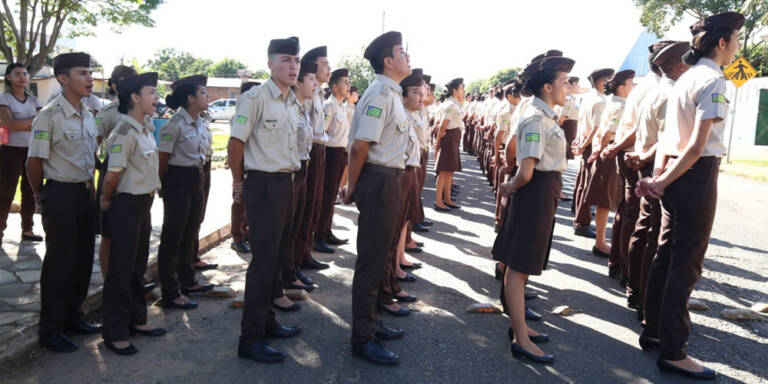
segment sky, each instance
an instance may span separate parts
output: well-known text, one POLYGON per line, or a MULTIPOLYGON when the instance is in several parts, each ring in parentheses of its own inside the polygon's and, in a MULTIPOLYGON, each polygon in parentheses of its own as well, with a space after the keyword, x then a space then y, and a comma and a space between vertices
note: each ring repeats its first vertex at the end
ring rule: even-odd
MULTIPOLYGON (((361 54, 364 47, 384 30, 401 31, 411 59, 411 66, 433 76, 433 82, 443 84, 457 77, 463 77, 466 83, 488 77, 504 68, 524 67, 531 58, 549 49, 558 49, 577 62, 571 74, 583 78, 594 69, 606 67, 618 68, 643 30, 639 22, 640 12, 631 0, 573 0, 497 1, 475 0, 459 2, 424 0, 390 0, 382 2, 338 0, 312 1, 300 0, 259 2, 250 0, 168 0, 151 14, 157 25, 152 28, 134 26, 117 35, 108 26, 98 27, 95 37, 82 37, 66 42, 73 48, 90 52, 108 71, 123 58, 134 59, 143 65, 160 49, 168 47, 190 52, 195 56, 216 61, 226 57, 238 59, 252 69, 266 69, 269 39, 299 36, 301 53, 320 45, 328 45, 329 60, 334 68, 345 55, 361 54)), ((686 19, 669 31, 665 37, 674 40, 690 40, 688 25, 694 21, 686 19)))

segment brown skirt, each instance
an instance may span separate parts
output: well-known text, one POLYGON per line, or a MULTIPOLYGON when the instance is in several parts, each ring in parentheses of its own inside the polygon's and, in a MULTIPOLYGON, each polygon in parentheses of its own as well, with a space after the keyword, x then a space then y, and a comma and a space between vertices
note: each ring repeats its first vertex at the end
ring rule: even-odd
POLYGON ((622 195, 621 186, 615 159, 606 159, 599 157, 591 165, 590 178, 585 186, 584 198, 586 206, 596 206, 602 208, 606 208, 615 211, 622 195))
POLYGON ((514 270, 527 275, 540 275, 547 265, 551 244, 558 198, 562 187, 562 175, 558 172, 546 172, 534 171, 531 180, 509 199, 507 216, 500 231, 496 238, 492 252, 494 259, 503 263, 514 270))
POLYGON ((571 143, 575 140, 577 133, 577 121, 569 119, 564 121, 561 127, 565 133, 567 146, 566 151, 566 155, 567 159, 574 159, 574 155, 570 149, 571 143))
POLYGON ((461 129, 454 129, 446 130, 445 134, 440 143, 440 150, 437 156, 436 165, 436 172, 458 172, 462 171, 459 150, 459 146, 461 138, 461 129))

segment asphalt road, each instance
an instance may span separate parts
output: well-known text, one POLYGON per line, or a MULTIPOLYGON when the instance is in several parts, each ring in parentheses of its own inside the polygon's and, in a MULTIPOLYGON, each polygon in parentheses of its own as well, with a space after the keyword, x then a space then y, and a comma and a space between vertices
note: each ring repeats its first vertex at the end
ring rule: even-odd
MULTIPOLYGON (((415 272, 417 283, 403 283, 404 289, 420 298, 410 318, 383 317, 387 323, 406 329, 406 338, 386 344, 401 355, 402 364, 396 368, 378 367, 352 357, 349 343, 351 315, 351 284, 355 258, 356 208, 338 206, 333 228, 338 237, 353 239, 334 255, 317 255, 333 268, 311 274, 318 286, 298 313, 277 315, 285 325, 301 324, 305 329, 299 337, 272 343, 290 357, 279 365, 265 365, 236 357, 241 310, 229 308, 229 299, 199 298, 200 308, 186 312, 150 307, 150 321, 170 330, 166 336, 155 339, 137 337, 132 340, 141 352, 125 358, 106 350, 100 337, 76 337, 80 351, 62 355, 40 350, 2 368, 1 383, 421 383, 586 382, 679 383, 682 377, 660 373, 655 366, 656 354, 642 352, 636 342, 640 329, 633 312, 626 308, 623 291, 616 281, 607 277, 607 260, 591 256, 591 240, 573 236, 569 203, 560 203, 549 269, 541 276, 531 278, 530 286, 540 297, 528 303, 545 317, 541 323, 529 323, 536 329, 551 334, 552 341, 541 348, 557 359, 553 366, 534 365, 512 358, 506 334, 509 319, 501 315, 471 314, 465 310, 474 302, 497 303, 499 285, 494 278, 490 251, 495 235, 491 227, 494 204, 488 184, 483 180, 475 162, 465 155, 464 170, 455 179, 463 187, 458 202, 464 209, 446 214, 427 209, 428 218, 436 222, 431 232, 416 238, 425 242, 425 253, 410 257, 426 265, 415 272), (570 305, 574 314, 564 317, 548 313, 559 305, 570 305)), ((721 175, 718 211, 702 279, 693 296, 710 305, 710 311, 692 312, 693 329, 688 348, 689 354, 720 372, 719 382, 765 382, 768 378, 768 322, 731 322, 719 316, 722 309, 748 307, 757 301, 768 302, 768 220, 768 185, 721 175)), ((234 287, 241 297, 249 255, 236 255, 227 241, 204 256, 207 261, 222 264, 221 270, 204 273, 210 281, 234 287)), ((432 207, 434 180, 430 175, 424 197, 425 207, 432 207)), ((565 178, 567 192, 571 190, 575 170, 572 166, 565 178)))

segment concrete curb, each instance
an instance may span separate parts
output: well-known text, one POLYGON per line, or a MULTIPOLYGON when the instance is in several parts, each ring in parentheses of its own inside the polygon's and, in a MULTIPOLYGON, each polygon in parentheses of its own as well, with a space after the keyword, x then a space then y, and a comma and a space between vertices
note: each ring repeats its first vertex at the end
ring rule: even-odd
MULTIPOLYGON (((23 326, 8 333, 0 337, 0 366, 6 363, 22 356, 38 347, 38 316, 32 316, 23 326)), ((200 245, 199 253, 203 254, 213 248, 231 235, 229 223, 222 227, 200 238, 200 245)), ((83 304, 83 308, 86 314, 90 314, 101 306, 103 285, 90 291, 83 304)), ((155 257, 148 265, 144 276, 149 280, 154 280, 157 276, 157 261, 155 257)))

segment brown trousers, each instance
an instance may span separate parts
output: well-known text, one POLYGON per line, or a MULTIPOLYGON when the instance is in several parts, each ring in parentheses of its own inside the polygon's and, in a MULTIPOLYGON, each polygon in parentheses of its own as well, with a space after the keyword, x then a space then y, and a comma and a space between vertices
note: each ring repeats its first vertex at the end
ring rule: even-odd
POLYGON ((302 252, 301 256, 301 264, 307 263, 312 257, 311 252, 314 246, 313 237, 313 231, 319 220, 323 189, 323 181, 325 174, 325 145, 313 143, 310 153, 310 161, 307 168, 306 188, 306 204, 302 219, 300 223, 299 233, 296 239, 295 252, 302 252))
POLYGON ((325 171, 320 209, 320 213, 318 219, 318 223, 314 230, 314 240, 325 240, 332 232, 334 208, 338 194, 341 180, 346 165, 348 161, 348 154, 346 148, 340 147, 325 147, 325 171))
POLYGON ((400 229, 396 228, 403 199, 401 186, 403 171, 396 169, 365 163, 354 191, 354 198, 359 214, 358 221, 357 254, 352 290, 352 344, 364 344, 373 339, 375 332, 376 304, 380 288, 385 276, 388 257, 394 252, 393 246, 400 229))
POLYGON ((634 191, 636 185, 638 181, 638 172, 628 167, 624 161, 624 157, 625 151, 620 151, 616 157, 617 168, 619 172, 622 194, 618 207, 615 214, 612 229, 611 246, 611 250, 609 258, 609 268, 617 268, 624 276, 628 276, 628 250, 630 239, 635 227, 638 217, 640 200, 634 191))
POLYGON ((580 167, 575 186, 574 199, 575 209, 574 227, 587 228, 590 226, 592 219, 590 208, 585 199, 587 185, 591 177, 591 171, 592 167, 591 163, 587 163, 587 159, 591 156, 592 151, 591 146, 588 146, 582 154, 580 162, 580 167))
MULTIPOLYGON (((281 265, 281 274, 282 282, 292 282, 296 280, 296 271, 300 269, 303 259, 304 249, 298 250, 296 245, 299 234, 298 229, 305 212, 307 197, 306 177, 309 160, 301 161, 302 164, 301 169, 296 174, 294 181, 295 201, 296 199, 294 214, 292 218, 292 229, 289 240, 290 249, 287 257, 281 265)), ((283 293, 281 289, 275 298, 279 298, 283 293)))
MULTIPOLYGON (((200 219, 201 225, 204 220, 208 202, 211 184, 211 160, 207 159, 203 167, 204 180, 203 185, 203 191, 204 197, 201 217, 200 219)), ((195 237, 194 254, 193 259, 193 263, 201 261, 199 251, 200 228, 198 228, 198 231, 195 237)))
POLYGON ((248 171, 244 184, 244 199, 250 234, 252 259, 247 269, 240 341, 246 343, 252 343, 263 339, 267 328, 277 326, 278 324, 271 306, 276 291, 281 290, 279 274, 282 260, 290 257, 289 253, 291 248, 290 239, 296 201, 293 183, 296 173, 270 173, 254 171, 248 171))
POLYGON ((660 358, 667 360, 679 360, 686 357, 685 347, 690 334, 691 325, 687 306, 691 293, 701 276, 705 256, 715 215, 717 199, 717 183, 720 159, 713 157, 702 157, 688 171, 666 188, 662 201, 662 220, 657 254, 652 263, 648 281, 644 310, 645 310, 646 327, 643 332, 647 336, 661 339, 660 358))
MULTIPOLYGON (((642 197, 640 201, 639 216, 628 246, 628 277, 627 292, 629 299, 643 306, 647 281, 651 263, 656 253, 661 221, 661 209, 659 199, 642 197)), ((643 178, 652 176, 653 168, 653 162, 645 166, 639 173, 639 177, 643 178)))
POLYGON ((7 219, 20 177, 21 179, 21 226, 22 232, 29 232, 33 230, 33 215, 35 211, 35 203, 33 193, 25 171, 25 164, 27 157, 28 148, 24 147, 12 147, 5 145, 0 146, 0 241, 2 240, 4 231, 7 225, 7 219))

